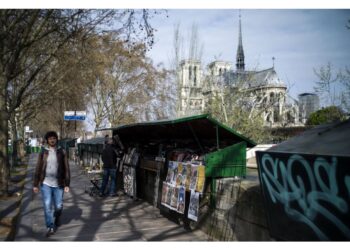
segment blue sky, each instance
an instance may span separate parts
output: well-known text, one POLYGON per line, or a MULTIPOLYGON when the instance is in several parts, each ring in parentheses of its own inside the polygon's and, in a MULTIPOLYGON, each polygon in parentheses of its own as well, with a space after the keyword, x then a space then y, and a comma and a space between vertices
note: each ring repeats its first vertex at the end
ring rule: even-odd
MULTIPOLYGON (((242 19, 243 44, 245 55, 246 69, 265 69, 272 66, 272 57, 275 57, 275 68, 279 76, 289 88, 291 96, 295 97, 301 92, 313 92, 314 85, 317 80, 313 70, 331 62, 335 69, 350 67, 350 31, 345 26, 350 17, 350 4, 343 0, 320 0, 316 1, 294 0, 237 0, 233 1, 223 0, 132 0, 125 1, 112 0, 88 0, 80 1, 62 0, 58 1, 44 0, 29 1, 25 0, 15 0, 0 4, 2 8, 112 8, 123 9, 127 8, 168 9, 168 19, 164 15, 156 16, 151 23, 159 31, 155 33, 155 45, 148 55, 157 63, 161 62, 168 66, 173 54, 173 38, 174 26, 179 23, 185 40, 189 38, 190 29, 194 22, 198 27, 200 44, 204 46, 203 61, 203 67, 215 59, 219 59, 235 63, 238 38, 238 9, 241 9, 242 19)), ((185 44, 185 50, 189 47, 185 44)))
MULTIPOLYGON (((350 30, 345 27, 350 17, 350 9, 241 9, 242 23, 243 46, 245 54, 246 69, 265 69, 272 66, 272 57, 275 57, 275 68, 279 76, 288 85, 292 97, 297 97, 297 94, 304 92, 313 92, 313 88, 317 79, 312 69, 318 68, 330 62, 336 69, 350 66, 350 30)), ((173 48, 173 36, 175 24, 180 23, 180 30, 184 37, 185 51, 190 47, 186 45, 193 22, 198 26, 199 44, 203 44, 204 50, 202 59, 204 68, 211 61, 218 59, 235 63, 238 39, 238 9, 170 9, 167 18, 163 15, 158 16, 153 19, 152 24, 157 30, 155 37, 155 45, 148 55, 157 63, 162 62, 167 66, 172 58, 173 48)))
POLYGON ((287 84, 291 96, 296 98, 298 94, 305 92, 312 92, 317 80, 313 70, 327 64, 329 61, 337 70, 346 66, 350 67, 350 31, 345 26, 350 17, 350 6, 349 1, 339 0, 320 0, 316 1, 294 0, 230 0, 130 0, 126 1, 110 0, 86 0, 82 1, 62 0, 58 1, 46 0, 29 1, 25 0, 15 0, 11 1, 1 2, 0 8, 115 8, 119 9, 132 8, 168 9, 169 19, 162 15, 155 17, 152 21, 152 25, 158 30, 155 34, 155 44, 148 54, 156 64, 161 62, 168 65, 172 57, 173 45, 173 35, 175 24, 180 23, 181 31, 185 39, 189 37, 190 30, 193 23, 197 24, 199 35, 199 43, 204 45, 203 62, 204 67, 213 60, 218 59, 235 63, 238 38, 238 9, 241 9, 242 21, 243 44, 245 55, 246 69, 264 69, 272 67, 272 57, 275 57, 275 68, 279 76, 287 84))

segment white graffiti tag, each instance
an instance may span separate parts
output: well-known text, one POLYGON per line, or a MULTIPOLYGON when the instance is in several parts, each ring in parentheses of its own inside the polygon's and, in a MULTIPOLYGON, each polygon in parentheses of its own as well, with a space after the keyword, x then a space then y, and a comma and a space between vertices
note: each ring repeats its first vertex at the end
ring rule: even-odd
MULTIPOLYGON (((313 163, 313 167, 311 167, 309 162, 301 156, 296 154, 288 158, 287 167, 284 162, 277 158, 273 159, 269 154, 265 153, 262 157, 261 163, 262 169, 262 179, 264 184, 273 203, 279 203, 283 204, 285 212, 290 218, 304 223, 310 227, 321 240, 329 240, 328 236, 316 224, 315 219, 317 215, 321 215, 336 226, 345 237, 350 239, 350 228, 345 224, 335 215, 324 206, 325 203, 329 203, 341 213, 346 214, 349 210, 348 204, 342 197, 338 196, 339 189, 336 177, 337 161, 337 157, 332 157, 329 163, 325 158, 321 157, 316 158, 313 163), (322 173, 324 178, 320 178, 322 173), (290 205, 293 201, 293 206, 290 205), (295 204, 299 205, 296 208, 295 204), (303 176, 300 175, 301 171, 303 176)), ((350 197, 350 176, 344 176, 344 183, 348 190, 350 197)))

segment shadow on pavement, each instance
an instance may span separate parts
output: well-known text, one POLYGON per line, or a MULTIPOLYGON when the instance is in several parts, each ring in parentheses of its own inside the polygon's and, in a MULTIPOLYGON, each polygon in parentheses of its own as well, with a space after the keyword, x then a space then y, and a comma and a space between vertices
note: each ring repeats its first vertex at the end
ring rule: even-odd
POLYGON ((181 226, 163 217, 158 209, 144 201, 140 200, 135 201, 126 196, 99 198, 101 197, 91 196, 85 192, 86 186, 90 185, 88 178, 78 167, 71 163, 71 185, 70 192, 64 194, 64 206, 61 220, 62 224, 54 235, 49 238, 44 237, 46 230, 44 220, 44 215, 41 198, 41 194, 33 195, 32 190, 32 178, 34 166, 36 162, 36 155, 32 154, 30 160, 24 192, 25 190, 24 198, 22 203, 20 220, 17 230, 15 241, 123 241, 203 241, 208 240, 204 234, 200 236, 187 231, 181 226))

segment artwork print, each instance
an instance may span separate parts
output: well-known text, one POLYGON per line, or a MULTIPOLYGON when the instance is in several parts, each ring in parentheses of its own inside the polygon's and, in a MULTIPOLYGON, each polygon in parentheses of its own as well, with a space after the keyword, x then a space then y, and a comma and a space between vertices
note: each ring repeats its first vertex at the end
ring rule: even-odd
POLYGON ((195 190, 196 188, 197 183, 198 171, 198 166, 194 165, 192 165, 191 168, 191 175, 189 189, 191 190, 195 190))
POLYGON ((161 204, 166 204, 166 200, 168 192, 168 183, 164 182, 163 181, 162 191, 161 204))
POLYGON ((179 189, 178 194, 177 211, 182 214, 184 213, 185 207, 185 197, 186 191, 184 186, 180 186, 179 189))
POLYGON ((186 169, 180 161, 178 164, 178 168, 176 180, 176 186, 183 186, 185 184, 186 178, 186 169))
POLYGON ((171 200, 170 205, 172 209, 176 210, 178 201, 179 189, 180 188, 174 187, 173 186, 173 190, 171 200))
POLYGON ((198 171, 197 182, 196 191, 201 192, 199 193, 203 193, 204 186, 205 180, 205 167, 203 165, 199 165, 201 166, 198 166, 197 171, 198 171))
POLYGON ((198 220, 199 201, 199 193, 194 191, 195 190, 191 190, 190 202, 188 212, 188 218, 193 220, 196 221, 198 220))
POLYGON ((168 185, 168 191, 166 197, 166 205, 170 207, 172 195, 174 190, 174 187, 170 185, 168 185))
POLYGON ((176 183, 176 181, 177 167, 178 163, 174 161, 169 161, 168 164, 168 170, 166 180, 166 182, 174 184, 176 183))
POLYGON ((131 167, 128 167, 124 165, 123 173, 124 189, 125 193, 130 196, 134 196, 135 195, 134 191, 134 186, 136 185, 135 180, 135 169, 131 167))
POLYGON ((191 163, 187 163, 185 168, 186 170, 186 175, 185 186, 186 190, 190 190, 189 189, 191 178, 191 167, 192 167, 191 163))

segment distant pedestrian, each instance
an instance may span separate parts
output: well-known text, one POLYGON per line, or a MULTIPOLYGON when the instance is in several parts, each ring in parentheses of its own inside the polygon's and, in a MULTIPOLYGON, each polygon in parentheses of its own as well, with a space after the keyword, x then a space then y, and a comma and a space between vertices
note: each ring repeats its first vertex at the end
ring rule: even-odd
POLYGON ((107 142, 104 149, 103 150, 102 154, 103 170, 103 176, 102 183, 100 191, 100 196, 105 196, 106 194, 106 189, 108 185, 109 179, 111 180, 110 184, 109 193, 110 196, 115 196, 116 194, 116 184, 117 162, 117 155, 116 151, 114 147, 115 146, 114 141, 112 138, 108 138, 107 142))
POLYGON ((34 176, 33 192, 38 193, 40 187, 44 210, 45 220, 47 229, 46 236, 48 237, 55 233, 55 232, 60 225, 60 219, 63 207, 63 196, 64 192, 69 192, 70 178, 70 170, 67 155, 64 149, 57 147, 58 138, 57 133, 53 131, 46 132, 45 138, 47 145, 43 148, 39 155, 34 176))

